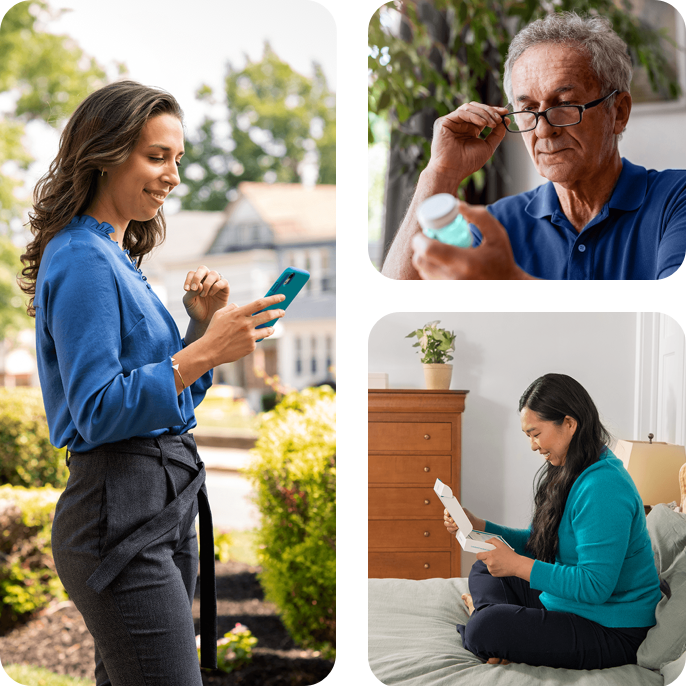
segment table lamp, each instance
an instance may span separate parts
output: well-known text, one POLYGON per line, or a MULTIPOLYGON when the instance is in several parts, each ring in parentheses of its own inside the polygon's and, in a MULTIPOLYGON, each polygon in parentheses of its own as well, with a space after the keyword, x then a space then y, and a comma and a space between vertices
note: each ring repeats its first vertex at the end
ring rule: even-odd
POLYGON ((637 441, 619 440, 614 450, 615 455, 620 459, 631 476, 643 501, 644 506, 654 506, 661 503, 681 502, 680 478, 680 470, 686 462, 686 451, 684 446, 653 441, 653 434, 648 434, 649 441, 637 441))

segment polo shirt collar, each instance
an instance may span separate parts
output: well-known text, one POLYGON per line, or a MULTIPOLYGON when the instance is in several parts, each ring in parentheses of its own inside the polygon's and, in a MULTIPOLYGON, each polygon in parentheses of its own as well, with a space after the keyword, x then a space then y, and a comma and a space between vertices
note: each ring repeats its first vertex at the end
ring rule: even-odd
MULTIPOLYGON (((644 202, 647 189, 647 170, 643 167, 632 163, 625 158, 622 158, 623 165, 621 173, 608 204, 609 208, 630 211, 638 209, 644 202)), ((538 188, 524 210, 531 216, 537 218, 550 217, 561 208, 554 185, 551 181, 538 188)))

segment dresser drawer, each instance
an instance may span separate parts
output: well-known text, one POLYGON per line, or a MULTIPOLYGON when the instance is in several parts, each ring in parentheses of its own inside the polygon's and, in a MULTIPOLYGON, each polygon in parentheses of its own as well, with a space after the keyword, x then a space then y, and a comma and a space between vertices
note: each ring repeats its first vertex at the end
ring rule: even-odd
POLYGON ((461 474, 461 424, 467 391, 407 389, 370 389, 368 395, 368 571, 371 578, 400 578, 413 579, 446 578, 461 575, 460 546, 443 525, 443 505, 432 489, 437 478, 451 487, 459 499, 461 474))
POLYGON ((370 454, 368 458, 368 477, 369 483, 420 483, 433 486, 437 477, 445 483, 450 483, 452 479, 451 466, 451 457, 447 455, 406 455, 402 456, 370 454))
POLYGON ((380 451, 415 451, 426 452, 451 451, 452 446, 451 423, 405 422, 401 423, 391 422, 368 422, 368 446, 369 452, 380 451))
POLYGON ((427 552, 423 553, 397 552, 370 552, 368 560, 368 574, 370 578, 397 578, 414 579, 441 578, 451 578, 451 561, 450 552, 427 552))
POLYGON ((403 488, 369 488, 368 505, 368 518, 391 517, 397 518, 414 517, 429 519, 434 518, 442 520, 444 508, 431 487, 403 488))
POLYGON ((449 550, 451 545, 451 536, 441 520, 370 520, 368 531, 368 545, 370 549, 386 548, 415 550, 430 549, 442 549, 449 550))

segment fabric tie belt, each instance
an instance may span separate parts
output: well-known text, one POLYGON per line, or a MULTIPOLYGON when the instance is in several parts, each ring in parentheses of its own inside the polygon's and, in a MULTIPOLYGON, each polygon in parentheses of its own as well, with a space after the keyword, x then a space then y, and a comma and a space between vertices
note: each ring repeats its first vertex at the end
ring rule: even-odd
POLYGON ((163 435, 153 439, 130 439, 116 443, 103 445, 89 452, 120 452, 149 455, 162 458, 163 465, 170 461, 190 471, 195 472, 185 461, 175 459, 172 445, 178 446, 179 440, 195 453, 197 474, 191 483, 158 514, 124 539, 109 552, 85 584, 95 592, 102 593, 141 550, 177 526, 197 497, 198 503, 201 583, 200 588, 200 614, 201 668, 217 669, 217 608, 214 551, 213 524, 205 482, 206 471, 204 465, 199 459, 193 438, 189 433, 178 436, 163 435))

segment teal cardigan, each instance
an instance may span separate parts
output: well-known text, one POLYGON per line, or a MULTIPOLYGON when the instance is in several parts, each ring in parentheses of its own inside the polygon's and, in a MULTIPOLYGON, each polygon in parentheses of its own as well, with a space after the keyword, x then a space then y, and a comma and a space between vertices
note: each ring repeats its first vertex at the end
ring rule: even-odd
MULTIPOLYGON (((622 463, 609 449, 605 449, 598 461, 583 471, 571 488, 558 531, 559 544, 555 564, 535 560, 531 573, 530 587, 541 591, 540 600, 548 610, 573 613, 608 627, 649 627, 655 625, 655 609, 661 598, 661 593, 642 502, 634 483, 622 463)), ((513 529, 486 521, 486 531, 503 536, 519 555, 533 556, 524 549, 532 529, 513 529)))

